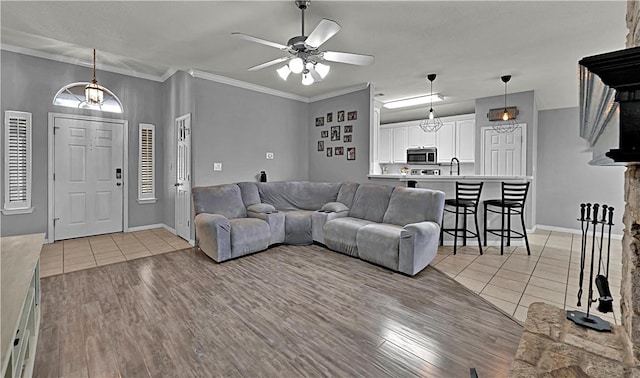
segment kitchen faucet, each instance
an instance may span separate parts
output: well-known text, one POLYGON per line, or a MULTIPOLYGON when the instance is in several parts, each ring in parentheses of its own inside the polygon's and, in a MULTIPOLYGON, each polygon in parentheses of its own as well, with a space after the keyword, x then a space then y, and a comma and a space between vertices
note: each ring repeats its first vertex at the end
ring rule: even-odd
POLYGON ((460 173, 460 163, 458 158, 454 157, 451 159, 450 166, 450 175, 452 175, 453 171, 453 167, 454 161, 456 162, 457 166, 457 174, 459 177, 460 173))

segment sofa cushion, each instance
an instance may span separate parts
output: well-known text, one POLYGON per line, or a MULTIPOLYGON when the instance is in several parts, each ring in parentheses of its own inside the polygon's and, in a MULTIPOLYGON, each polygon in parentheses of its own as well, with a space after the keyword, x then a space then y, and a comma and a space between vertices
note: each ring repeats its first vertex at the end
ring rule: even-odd
POLYGON ((391 194, 394 188, 390 186, 377 185, 371 184, 362 184, 357 188, 354 198, 352 207, 350 208, 349 217, 358 218, 374 222, 382 222, 386 210, 388 206, 391 194))
POLYGON ((352 207, 354 197, 356 191, 359 186, 360 185, 356 183, 348 182, 342 184, 338 193, 336 201, 344 204, 348 207, 352 207))
POLYGON ((255 218, 237 218, 229 220, 231 231, 230 237, 231 241, 231 256, 232 258, 259 251, 264 250, 268 248, 271 236, 269 224, 263 220, 255 218))
POLYGON ((349 209, 346 205, 340 202, 330 202, 324 205, 323 205, 320 211, 325 212, 337 212, 348 211, 349 209))
POLYGON ((313 243, 312 234, 312 215, 315 211, 303 210, 283 210, 285 217, 285 236, 284 243, 295 245, 304 245, 313 243))
POLYGON ((356 238, 359 229, 374 222, 351 217, 341 217, 343 218, 334 219, 326 222, 323 227, 324 239, 326 246, 333 250, 353 256, 358 257, 358 251, 356 238))
POLYGON ((246 207, 250 207, 248 206, 252 205, 261 203, 259 194, 257 186, 255 182, 241 182, 237 184, 241 191, 242 199, 246 207))
POLYGON ((273 207, 274 206, 267 204, 258 203, 251 205, 247 206, 247 211, 258 213, 268 214, 273 213, 278 211, 273 207))
POLYGON ((192 190, 194 207, 196 215, 202 213, 220 214, 229 219, 240 218, 247 217, 245 206, 242 200, 240 188, 234 184, 226 184, 224 185, 201 187, 194 187, 192 190))
POLYGON ((382 221, 385 223, 403 226, 407 224, 425 221, 432 221, 439 224, 442 216, 442 208, 440 204, 444 199, 444 193, 439 191, 419 188, 396 187, 391 196, 388 207, 385 213, 382 221))
POLYGON ((357 238, 357 244, 359 253, 359 257, 363 260, 389 268, 394 270, 398 270, 399 262, 399 250, 400 236, 403 228, 397 225, 380 223, 382 224, 370 224, 363 227, 358 231, 357 238))
POLYGON ((319 210, 326 202, 335 202, 342 183, 323 183, 300 181, 298 182, 278 182, 256 183, 260 196, 261 202, 273 205, 276 209, 283 210, 289 209, 292 210, 319 210))

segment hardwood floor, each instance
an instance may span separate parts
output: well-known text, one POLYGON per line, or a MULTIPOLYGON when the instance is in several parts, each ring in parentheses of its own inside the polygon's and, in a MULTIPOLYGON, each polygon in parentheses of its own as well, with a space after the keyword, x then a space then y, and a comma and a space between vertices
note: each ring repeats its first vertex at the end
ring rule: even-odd
POLYGON ((522 332, 521 326, 454 280, 430 267, 415 277, 408 277, 317 246, 280 246, 267 251, 218 265, 196 249, 174 252, 42 279, 42 318, 34 376, 146 377, 275 376, 348 376, 377 377, 392 376, 469 377, 469 367, 476 367, 481 378, 506 376, 522 332))

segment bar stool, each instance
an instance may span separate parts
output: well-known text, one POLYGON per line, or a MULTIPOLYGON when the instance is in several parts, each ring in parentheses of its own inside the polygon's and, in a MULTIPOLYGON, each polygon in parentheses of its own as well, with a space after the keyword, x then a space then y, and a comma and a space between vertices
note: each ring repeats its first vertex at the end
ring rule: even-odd
POLYGON ((444 211, 455 214, 455 224, 454 228, 444 228, 444 212, 443 215, 443 225, 441 229, 440 244, 443 245, 443 239, 444 233, 454 236, 454 246, 453 253, 456 254, 457 250, 458 231, 463 239, 463 246, 466 246, 467 237, 473 237, 478 239, 478 244, 480 255, 483 254, 477 218, 477 209, 483 185, 483 182, 475 183, 464 183, 456 182, 456 199, 445 199, 444 211), (467 229, 467 215, 473 215, 475 223, 475 232, 467 229), (462 228, 459 227, 459 218, 462 214, 463 222, 462 228))
POLYGON ((490 199, 484 201, 484 245, 487 246, 487 233, 501 236, 501 255, 503 254, 504 248, 504 238, 506 233, 507 242, 507 246, 510 246, 511 238, 524 238, 528 255, 531 255, 525 226, 524 215, 524 207, 530 183, 508 183, 502 182, 502 199, 490 199), (489 229, 487 222, 487 212, 501 214, 501 229, 489 229), (522 232, 512 230, 511 225, 511 215, 520 215, 522 228, 522 232), (505 216, 507 219, 507 227, 505 230, 505 216))

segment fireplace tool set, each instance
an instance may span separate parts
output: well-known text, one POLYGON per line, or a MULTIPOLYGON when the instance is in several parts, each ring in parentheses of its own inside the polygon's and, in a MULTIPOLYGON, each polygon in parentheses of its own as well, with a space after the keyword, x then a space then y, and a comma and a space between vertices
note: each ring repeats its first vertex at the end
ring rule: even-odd
POLYGON ((567 311, 567 318, 579 325, 601 331, 610 332, 611 328, 608 322, 590 313, 591 304, 597 301, 599 302, 597 309, 603 313, 613 312, 613 299, 609 287, 608 279, 610 258, 611 232, 614 208, 603 205, 587 203, 580 205, 580 217, 582 238, 581 246, 579 286, 576 305, 580 308, 582 299, 585 264, 590 261, 588 290, 586 301, 586 313, 579 311, 567 311), (593 286, 594 282, 599 292, 599 298, 593 300, 593 286), (606 264, 603 260, 603 251, 606 240, 606 264), (594 280, 595 265, 597 262, 597 273, 594 280), (591 251, 589 261, 588 253, 589 247, 591 251), (589 239, 589 232, 592 233, 589 239))

